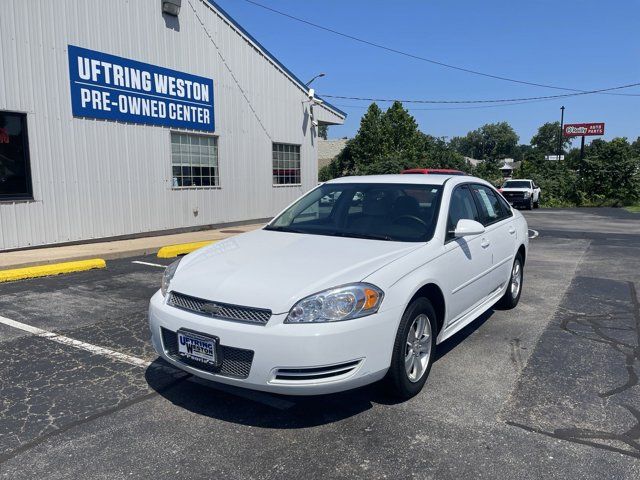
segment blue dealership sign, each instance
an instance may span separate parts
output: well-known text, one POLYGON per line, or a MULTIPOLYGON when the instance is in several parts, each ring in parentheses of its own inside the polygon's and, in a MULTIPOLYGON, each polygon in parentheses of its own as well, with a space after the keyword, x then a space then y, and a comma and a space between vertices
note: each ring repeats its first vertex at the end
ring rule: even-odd
POLYGON ((214 91, 212 79, 173 70, 87 49, 69 45, 68 50, 71 95, 73 116, 77 116, 196 130, 214 131, 214 91))

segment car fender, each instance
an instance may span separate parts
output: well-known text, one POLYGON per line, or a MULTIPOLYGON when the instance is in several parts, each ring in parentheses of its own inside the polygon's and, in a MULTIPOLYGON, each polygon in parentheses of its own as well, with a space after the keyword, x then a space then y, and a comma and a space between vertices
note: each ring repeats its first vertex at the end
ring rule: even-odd
POLYGON ((446 316, 447 295, 441 283, 438 279, 447 272, 442 267, 443 263, 435 261, 447 252, 443 249, 434 252, 429 248, 420 248, 369 276, 364 280, 380 287, 386 293, 380 310, 397 309, 400 313, 395 320, 395 328, 399 325, 402 314, 418 291, 426 285, 433 284, 441 291, 444 299, 446 316))

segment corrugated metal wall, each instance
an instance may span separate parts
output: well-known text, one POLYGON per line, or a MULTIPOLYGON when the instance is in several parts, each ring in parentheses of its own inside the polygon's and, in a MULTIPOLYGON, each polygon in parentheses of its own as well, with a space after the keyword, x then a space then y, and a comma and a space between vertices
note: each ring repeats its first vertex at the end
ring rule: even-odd
MULTIPOLYGON (((184 0, 177 25, 166 25, 158 0, 84 0, 80 1, 4 0, 0 17, 0 109, 27 112, 34 201, 0 202, 0 249, 23 247, 268 217, 317 183, 317 147, 308 114, 305 92, 211 6, 203 0, 184 0), (67 54, 68 43, 95 50, 214 79, 216 132, 219 138, 220 189, 172 190, 170 129, 72 117, 67 54), (272 187, 271 141, 301 144, 302 186, 272 187), (192 9, 204 23, 238 82, 233 79, 192 9), (243 89, 256 113, 252 111, 237 84, 243 89)), ((336 124, 342 119, 327 108, 315 106, 315 118, 336 124)))

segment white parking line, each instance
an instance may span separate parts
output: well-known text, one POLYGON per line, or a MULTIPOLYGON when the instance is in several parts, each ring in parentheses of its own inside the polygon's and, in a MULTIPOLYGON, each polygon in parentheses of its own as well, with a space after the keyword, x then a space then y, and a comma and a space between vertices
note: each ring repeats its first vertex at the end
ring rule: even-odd
POLYGON ((109 349, 84 342, 68 337, 51 332, 4 317, 0 315, 0 323, 35 335, 65 345, 90 352, 90 353, 107 357, 121 361, 139 367, 145 368, 152 364, 151 362, 132 356, 128 355, 109 349))
MULTIPOLYGON (((106 348, 84 342, 4 317, 0 315, 0 323, 32 334, 38 337, 47 339, 65 345, 133 365, 138 367, 145 368, 153 365, 151 362, 106 348)), ((242 388, 229 386, 224 384, 212 383, 201 380, 196 377, 190 377, 190 381, 198 382, 205 386, 261 403, 280 410, 285 410, 290 408, 296 404, 265 392, 244 391, 242 388)), ((173 367, 167 367, 161 366, 157 368, 167 369, 168 373, 176 373, 173 367)))
POLYGON ((159 264, 146 262, 140 261, 132 261, 132 263, 137 264, 151 266, 163 268, 166 268, 166 265, 159 264))
POLYGON ((529 239, 533 239, 539 236, 539 232, 533 229, 528 229, 528 232, 532 232, 532 234, 529 234, 529 239))

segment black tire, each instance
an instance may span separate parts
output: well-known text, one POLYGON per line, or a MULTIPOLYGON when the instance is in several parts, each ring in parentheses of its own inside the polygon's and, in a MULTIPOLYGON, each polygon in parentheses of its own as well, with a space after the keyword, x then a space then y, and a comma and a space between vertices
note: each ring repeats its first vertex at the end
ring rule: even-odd
POLYGON ((540 197, 538 197, 538 200, 534 202, 533 207, 536 209, 538 209, 540 205, 540 197))
POLYGON ((532 210, 533 208, 534 202, 533 204, 533 199, 534 198, 530 197, 529 201, 526 207, 527 210, 532 210))
POLYGON ((503 296, 498 302, 498 306, 503 309, 512 309, 516 307, 519 301, 522 291, 524 275, 524 264, 521 255, 518 253, 515 258, 512 267, 510 276, 508 280, 509 284, 503 296), (513 277, 516 266, 516 264, 519 264, 519 286, 515 295, 512 285, 513 285, 513 277))
POLYGON ((390 368, 385 379, 387 384, 388 393, 397 398, 405 400, 414 396, 422 390, 430 371, 435 356, 437 331, 437 324, 435 311, 430 301, 425 298, 418 298, 409 305, 403 315, 399 325, 394 344, 390 368), (405 364, 408 348, 407 341, 414 322, 422 315, 426 315, 429 323, 431 332, 430 339, 430 351, 428 362, 421 375, 416 381, 410 380, 405 364))

